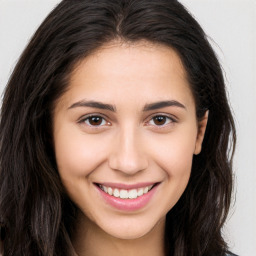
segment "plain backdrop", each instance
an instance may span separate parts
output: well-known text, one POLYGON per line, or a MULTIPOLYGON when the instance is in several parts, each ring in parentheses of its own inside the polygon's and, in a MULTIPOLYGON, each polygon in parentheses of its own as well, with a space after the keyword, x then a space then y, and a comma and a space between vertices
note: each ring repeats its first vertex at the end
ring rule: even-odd
MULTIPOLYGON (((202 26, 209 37, 209 39, 217 53, 224 70, 230 100, 234 113, 237 128, 238 138, 234 169, 236 184, 236 191, 233 202, 234 205, 224 230, 225 235, 233 252, 241 256, 251 256, 256 255, 256 151, 256 33, 256 0, 180 0, 196 18, 202 26)), ((57 0, 0 0, 0 92, 2 92, 15 65, 21 53, 38 26, 50 11, 59 1, 57 0)))

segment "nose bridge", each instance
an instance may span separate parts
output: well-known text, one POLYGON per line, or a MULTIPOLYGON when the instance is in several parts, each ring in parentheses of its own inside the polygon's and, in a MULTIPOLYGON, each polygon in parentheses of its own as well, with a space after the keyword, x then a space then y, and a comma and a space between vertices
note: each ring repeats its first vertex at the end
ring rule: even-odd
POLYGON ((119 130, 118 134, 114 140, 113 145, 113 149, 111 154, 109 158, 109 162, 110 168, 120 171, 129 175, 135 174, 135 173, 140 171, 146 169, 148 164, 145 150, 144 149, 144 145, 142 144, 142 140, 139 129, 134 128, 130 126, 126 126, 119 130))

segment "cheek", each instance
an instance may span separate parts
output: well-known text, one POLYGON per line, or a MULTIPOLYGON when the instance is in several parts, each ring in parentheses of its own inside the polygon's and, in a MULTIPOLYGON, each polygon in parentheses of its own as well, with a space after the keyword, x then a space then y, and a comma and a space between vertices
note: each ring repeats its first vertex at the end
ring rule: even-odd
POLYGON ((191 150, 187 147, 183 147, 175 148, 175 147, 170 149, 161 157, 159 157, 159 161, 158 163, 162 170, 164 170, 165 174, 167 178, 165 179, 167 180, 169 184, 170 192, 173 193, 170 198, 177 198, 173 201, 177 201, 185 189, 188 183, 190 177, 192 165, 193 154, 191 150))
POLYGON ((62 179, 79 178, 88 176, 94 170, 105 160, 106 154, 108 151, 109 140, 109 136, 101 135, 87 135, 77 128, 78 127, 74 128, 71 124, 70 126, 64 127, 55 132, 54 134, 55 152, 57 164, 60 175, 62 179))
POLYGON ((151 155, 154 156, 155 161, 167 174, 167 175, 172 177, 186 175, 191 172, 192 161, 195 148, 196 134, 196 129, 185 132, 182 131, 167 135, 157 139, 152 139, 151 144, 151 155))
POLYGON ((181 137, 177 136, 174 138, 169 138, 169 144, 167 139, 161 146, 156 146, 155 157, 155 162, 161 169, 165 176, 164 183, 163 185, 165 189, 165 197, 162 203, 166 213, 176 204, 182 195, 188 184, 191 172, 193 156, 194 144, 194 140, 189 139, 185 136, 181 137))
POLYGON ((100 164, 100 157, 102 149, 101 145, 100 140, 95 141, 92 136, 86 136, 82 135, 80 131, 69 129, 60 129, 55 135, 55 150, 57 165, 61 176, 77 176, 81 176, 85 177, 100 164))

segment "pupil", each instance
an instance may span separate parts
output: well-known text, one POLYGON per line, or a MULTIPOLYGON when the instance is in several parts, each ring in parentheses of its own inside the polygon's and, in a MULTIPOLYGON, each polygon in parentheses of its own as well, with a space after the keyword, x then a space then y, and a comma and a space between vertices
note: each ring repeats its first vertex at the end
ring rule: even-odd
POLYGON ((102 117, 91 117, 89 120, 90 124, 93 125, 100 125, 102 122, 102 117))
POLYGON ((166 117, 162 116, 156 116, 158 117, 154 117, 154 121, 156 125, 161 125, 165 124, 166 120, 166 117))

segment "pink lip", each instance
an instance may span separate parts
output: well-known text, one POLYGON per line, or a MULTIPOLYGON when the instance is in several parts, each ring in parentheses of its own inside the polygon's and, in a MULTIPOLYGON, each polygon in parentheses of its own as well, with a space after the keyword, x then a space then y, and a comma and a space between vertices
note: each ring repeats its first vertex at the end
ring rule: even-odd
MULTIPOLYGON (((101 196, 102 196, 106 203, 115 208, 122 211, 129 211, 129 212, 138 210, 146 206, 155 193, 158 186, 158 184, 152 188, 149 192, 135 199, 123 199, 112 196, 108 194, 103 191, 96 185, 95 185, 99 192, 101 196)), ((135 185, 128 185, 127 184, 126 189, 128 189, 127 186, 131 189, 134 188, 138 188, 137 183, 135 187, 135 185)), ((116 188, 120 188, 116 186, 118 184, 114 184, 114 186, 110 186, 116 188)), ((142 184, 139 184, 139 188, 140 187, 145 187, 143 183, 143 186, 140 186, 142 184)), ((125 189, 123 185, 120 187, 125 189)), ((149 183, 150 186, 153 183, 149 183)))

